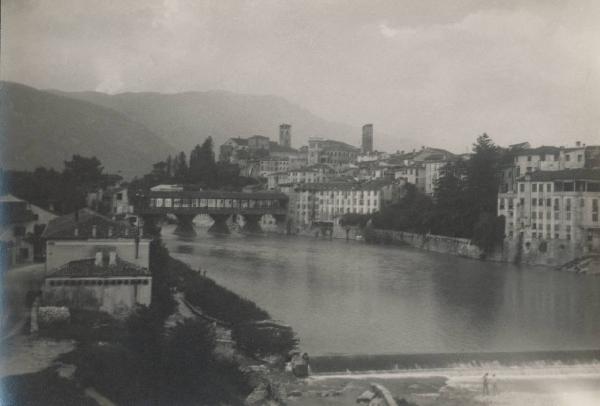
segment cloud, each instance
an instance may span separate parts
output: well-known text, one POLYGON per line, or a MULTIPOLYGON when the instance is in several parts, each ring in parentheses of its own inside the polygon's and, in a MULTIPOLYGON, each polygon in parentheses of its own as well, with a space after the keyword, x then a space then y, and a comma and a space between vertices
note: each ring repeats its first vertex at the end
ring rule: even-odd
POLYGON ((400 31, 401 30, 391 28, 385 23, 380 23, 379 26, 379 30, 380 32, 384 37, 391 38, 395 37, 400 31))

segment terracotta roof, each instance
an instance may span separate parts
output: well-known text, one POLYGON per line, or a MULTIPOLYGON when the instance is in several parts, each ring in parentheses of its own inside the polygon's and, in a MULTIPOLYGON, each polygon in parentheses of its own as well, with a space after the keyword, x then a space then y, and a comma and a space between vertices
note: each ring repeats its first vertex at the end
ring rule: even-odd
POLYGON ((557 154, 560 152, 560 148, 553 146, 539 146, 541 147, 523 149, 515 151, 515 155, 520 155, 518 156, 527 155, 557 154))
POLYGON ((55 269, 50 271, 48 277, 68 277, 72 278, 91 277, 142 276, 149 276, 150 272, 146 269, 130 262, 121 259, 117 256, 115 265, 110 266, 106 263, 96 267, 94 258, 88 258, 69 262, 55 269))
POLYGON ((392 181, 388 180, 380 179, 362 183, 360 182, 349 181, 345 181, 317 183, 303 183, 298 185, 297 189, 310 190, 376 190, 382 187, 387 186, 393 183, 392 181))
POLYGON ((136 228, 124 222, 115 221, 96 212, 87 208, 78 210, 77 217, 75 212, 58 217, 50 221, 41 237, 48 239, 62 239, 123 238, 132 238, 135 236, 136 228), (93 231, 94 225, 96 228, 96 235, 94 238, 93 231), (75 235, 75 229, 77 229, 77 235, 75 235))
POLYGON ((532 181, 549 181, 572 180, 591 180, 600 181, 600 169, 590 169, 582 168, 580 169, 571 169, 555 171, 536 171, 525 175, 519 178, 520 181, 525 181, 525 178, 529 176, 532 181))

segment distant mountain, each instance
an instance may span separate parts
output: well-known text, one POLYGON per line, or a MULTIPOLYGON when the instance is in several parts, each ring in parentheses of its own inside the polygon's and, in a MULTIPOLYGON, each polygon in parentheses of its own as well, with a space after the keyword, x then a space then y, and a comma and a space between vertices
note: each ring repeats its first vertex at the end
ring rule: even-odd
MULTIPOLYGON (((321 118, 307 110, 280 97, 264 95, 246 95, 220 91, 207 92, 189 92, 173 94, 149 93, 126 93, 111 95, 95 92, 59 93, 66 96, 90 102, 119 111, 155 132, 176 149, 188 151, 207 137, 212 135, 218 155, 218 147, 230 137, 246 137, 257 134, 269 137, 274 141, 278 141, 278 128, 281 123, 292 124, 292 146, 296 148, 306 145, 309 137, 318 136, 346 142, 359 147, 361 138, 361 130, 344 124, 335 123, 321 118)), ((375 141, 377 145, 377 132, 375 141)))
POLYGON ((2 157, 0 166, 11 169, 32 169, 38 166, 53 167, 58 170, 62 169, 64 160, 70 159, 73 154, 98 157, 104 165, 106 172, 116 173, 120 171, 123 176, 142 175, 150 170, 152 164, 176 152, 172 146, 143 125, 116 111, 96 104, 59 95, 10 82, 0 82, 0 151, 2 157))

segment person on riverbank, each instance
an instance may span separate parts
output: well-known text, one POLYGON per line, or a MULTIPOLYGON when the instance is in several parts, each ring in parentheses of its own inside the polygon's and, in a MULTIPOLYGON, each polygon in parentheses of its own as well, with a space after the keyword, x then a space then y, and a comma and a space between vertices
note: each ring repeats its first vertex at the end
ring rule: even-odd
POLYGON ((486 396, 490 394, 489 389, 489 375, 490 374, 486 373, 483 375, 482 382, 482 386, 483 395, 486 396))
POLYGON ((498 395, 498 390, 497 379, 495 374, 492 374, 490 381, 491 390, 491 394, 494 395, 498 395))

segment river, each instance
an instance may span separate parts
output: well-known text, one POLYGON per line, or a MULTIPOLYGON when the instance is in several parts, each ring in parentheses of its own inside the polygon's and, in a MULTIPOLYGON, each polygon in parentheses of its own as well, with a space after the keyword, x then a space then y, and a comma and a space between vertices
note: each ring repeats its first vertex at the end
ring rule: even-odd
POLYGON ((600 348, 600 277, 560 272, 542 268, 483 262, 409 248, 369 245, 361 242, 281 236, 213 236, 200 229, 194 239, 180 238, 172 234, 173 226, 165 226, 161 234, 172 255, 196 268, 201 267, 218 283, 256 302, 275 318, 293 326, 299 337, 302 349, 314 355, 338 354, 447 353, 575 350, 600 348))

